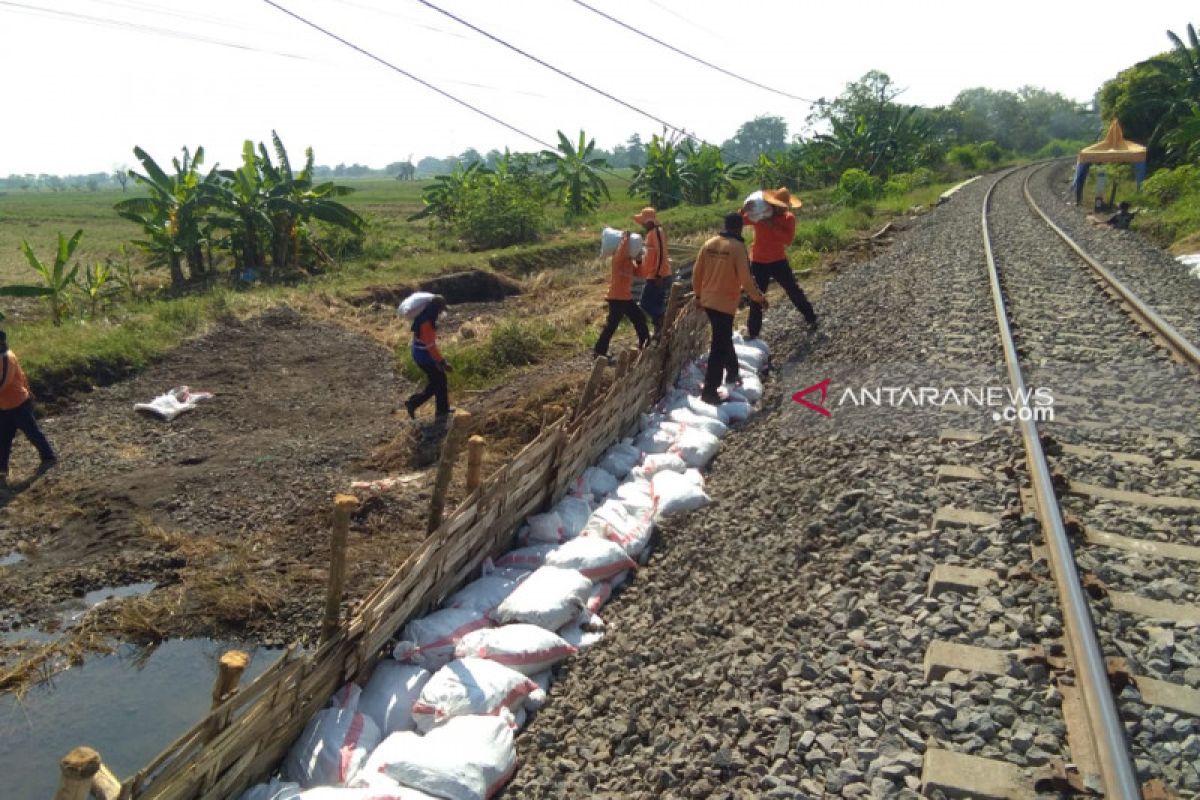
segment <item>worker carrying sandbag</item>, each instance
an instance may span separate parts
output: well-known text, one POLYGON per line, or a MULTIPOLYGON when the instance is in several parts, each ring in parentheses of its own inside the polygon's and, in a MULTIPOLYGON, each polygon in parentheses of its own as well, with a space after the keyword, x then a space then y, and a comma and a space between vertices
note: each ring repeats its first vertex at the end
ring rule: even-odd
MULTIPOLYGON (((419 311, 412 316, 411 328, 413 335, 411 346, 411 354, 415 363, 427 375, 427 383, 422 390, 412 395, 405 401, 404 406, 410 418, 415 418, 415 412, 431 397, 436 397, 436 417, 444 417, 453 412, 449 405, 447 374, 452 369, 442 356, 436 344, 438 318, 448 303, 443 295, 430 295, 423 303, 419 311)), ((413 308, 404 308, 402 303, 400 314, 407 317, 413 308)))
POLYGON ((632 298, 632 281, 638 269, 634 260, 635 250, 631 255, 631 233, 625 230, 611 258, 611 270, 609 287, 606 297, 608 308, 607 318, 594 348, 594 357, 607 359, 610 340, 617 329, 622 318, 628 318, 632 323, 637 334, 640 347, 645 346, 650 336, 644 314, 632 298))
POLYGON ((640 259, 641 265, 641 275, 645 280, 639 303, 640 308, 649 316, 653 326, 655 337, 659 334, 665 313, 668 295, 673 277, 666 238, 663 229, 656 216, 656 210, 652 207, 646 207, 633 216, 633 220, 645 228, 644 243, 640 259))
POLYGON ((742 235, 743 219, 739 212, 732 212, 724 217, 724 230, 717 236, 711 238, 701 247, 693 269, 692 281, 696 305, 704 310, 710 321, 712 338, 701 398, 703 402, 716 406, 721 401, 717 393, 724 374, 726 382, 735 383, 739 380, 739 364, 733 341, 734 317, 743 289, 764 312, 768 305, 765 295, 756 285, 748 265, 748 256, 742 235))
MULTIPOLYGON (((805 318, 811 330, 817 330, 818 319, 804 292, 799 286, 788 262, 786 248, 795 240, 796 218, 792 210, 802 207, 802 200, 791 196, 787 188, 761 191, 761 201, 770 207, 772 213, 762 218, 758 213, 761 205, 753 194, 742 207, 742 218, 754 228, 754 236, 750 252, 750 270, 757 288, 765 293, 772 278, 782 286, 795 307, 805 318)), ((760 338, 763 307, 752 302, 747 325, 748 339, 760 338)))

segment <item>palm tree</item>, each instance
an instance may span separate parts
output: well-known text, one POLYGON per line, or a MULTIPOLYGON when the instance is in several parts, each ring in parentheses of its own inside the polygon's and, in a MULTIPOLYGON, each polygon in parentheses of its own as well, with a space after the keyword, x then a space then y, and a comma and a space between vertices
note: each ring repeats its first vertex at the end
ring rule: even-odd
POLYGON ((610 198, 608 187, 597 171, 609 168, 606 160, 592 155, 595 149, 595 139, 587 140, 584 131, 580 130, 577 145, 573 145, 562 132, 558 131, 559 142, 557 151, 544 150, 541 154, 546 163, 552 167, 548 189, 558 195, 559 202, 565 206, 567 219, 576 219, 598 208, 602 197, 610 198))

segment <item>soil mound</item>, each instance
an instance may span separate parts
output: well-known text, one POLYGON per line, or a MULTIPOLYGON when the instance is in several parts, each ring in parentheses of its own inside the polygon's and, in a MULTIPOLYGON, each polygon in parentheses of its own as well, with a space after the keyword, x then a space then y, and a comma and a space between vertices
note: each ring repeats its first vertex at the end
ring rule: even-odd
POLYGON ((522 285, 509 278, 486 270, 471 269, 433 277, 416 285, 370 286, 347 301, 353 306, 395 306, 415 291, 425 291, 445 296, 450 305, 501 301, 508 297, 522 293, 522 285))

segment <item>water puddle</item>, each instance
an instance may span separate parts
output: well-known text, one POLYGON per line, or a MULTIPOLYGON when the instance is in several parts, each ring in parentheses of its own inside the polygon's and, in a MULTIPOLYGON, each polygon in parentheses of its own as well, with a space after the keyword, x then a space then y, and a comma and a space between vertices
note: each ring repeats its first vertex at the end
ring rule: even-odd
POLYGON ((0 556, 0 567, 8 567, 22 562, 27 560, 26 556, 18 551, 13 551, 3 556, 0 556))
POLYGON ((87 745, 98 750, 109 767, 122 779, 134 773, 201 718, 211 705, 211 692, 220 656, 229 649, 243 649, 251 654, 251 662, 242 681, 244 686, 282 655, 283 651, 208 640, 175 640, 166 642, 147 655, 128 645, 115 654, 89 658, 83 665, 59 674, 46 684, 35 687, 20 702, 10 695, 0 696, 0 775, 4 775, 3 796, 15 798, 48 798, 54 796, 59 774, 58 760, 76 746, 87 745))
POLYGON ((144 582, 114 587, 105 587, 86 593, 82 598, 74 599, 68 602, 62 614, 61 620, 63 627, 70 627, 76 624, 87 613, 94 608, 110 600, 131 598, 143 596, 153 590, 158 585, 154 582, 144 582))
POLYGON ((35 645, 48 643, 59 638, 59 634, 46 632, 35 628, 20 628, 0 632, 0 643, 9 644, 26 643, 35 645))

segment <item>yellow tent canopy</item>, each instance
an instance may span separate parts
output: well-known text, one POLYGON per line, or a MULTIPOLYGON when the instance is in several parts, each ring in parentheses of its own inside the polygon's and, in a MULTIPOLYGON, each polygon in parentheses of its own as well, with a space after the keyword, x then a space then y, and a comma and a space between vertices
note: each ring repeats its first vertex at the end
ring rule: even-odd
POLYGON ((1114 118, 1109 127, 1103 140, 1097 143, 1084 148, 1079 152, 1078 163, 1128 163, 1145 162, 1147 155, 1147 148, 1143 145, 1124 139, 1122 128, 1118 120, 1114 118))

